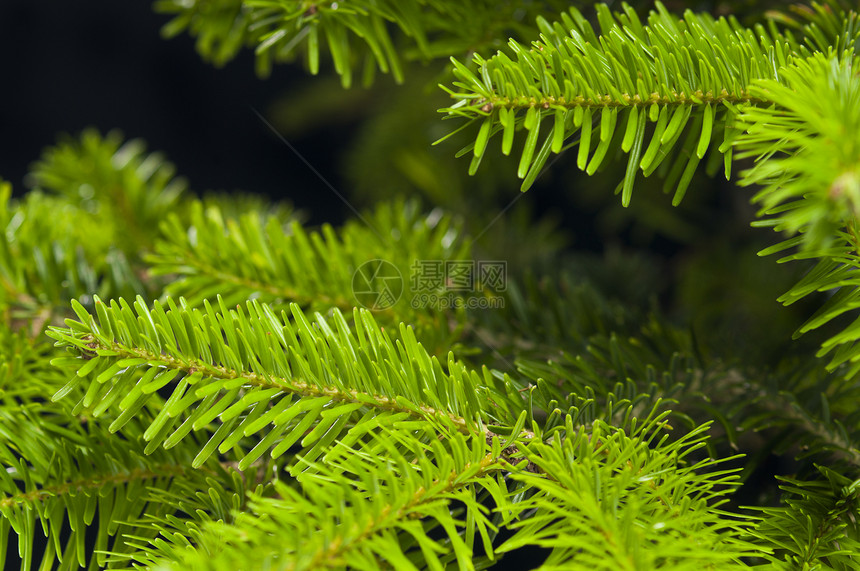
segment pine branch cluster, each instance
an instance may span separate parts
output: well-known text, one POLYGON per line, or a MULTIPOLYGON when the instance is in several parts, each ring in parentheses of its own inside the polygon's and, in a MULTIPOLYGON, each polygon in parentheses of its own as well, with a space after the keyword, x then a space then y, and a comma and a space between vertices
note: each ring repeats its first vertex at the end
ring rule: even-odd
MULTIPOLYGON (((500 569, 522 554, 538 569, 860 569, 860 316, 860 229, 860 5, 836 0, 739 17, 612 3, 581 11, 560 2, 388 1, 159 0, 155 9, 172 15, 164 34, 192 33, 203 57, 221 65, 249 46, 257 50, 260 73, 301 53, 310 74, 320 73, 325 53, 345 88, 360 65, 367 87, 378 70, 406 83, 434 60, 451 57, 442 88, 454 100, 440 112, 458 125, 436 142, 446 154, 449 138, 465 141, 458 156, 472 155, 468 176, 513 161, 524 192, 564 161, 616 188, 623 206, 660 200, 638 189, 655 173, 676 206, 694 199, 702 172, 754 188, 755 226, 777 230, 782 238, 759 253, 809 265, 778 301, 814 309, 794 335, 823 335, 768 354, 728 351, 633 286, 646 280, 648 261, 573 261, 554 232, 528 216, 504 221, 509 242, 481 240, 498 216, 486 204, 476 215, 455 173, 454 197, 429 184, 427 201, 390 197, 340 226, 312 227, 293 206, 248 195, 192 194, 170 163, 139 141, 89 130, 49 147, 31 169, 33 189, 18 199, 0 182, 0 463, 0 559, 19 568, 308 569, 500 569), (472 297, 452 288, 453 276, 430 285, 403 279, 429 263, 445 268, 506 257, 535 261, 510 271, 501 285, 489 274, 471 284, 472 297), (768 456, 789 463, 790 472, 762 475, 768 456), (369 304, 366 289, 386 295, 369 304)), ((436 164, 428 149, 416 154, 400 158, 416 181, 436 164)))

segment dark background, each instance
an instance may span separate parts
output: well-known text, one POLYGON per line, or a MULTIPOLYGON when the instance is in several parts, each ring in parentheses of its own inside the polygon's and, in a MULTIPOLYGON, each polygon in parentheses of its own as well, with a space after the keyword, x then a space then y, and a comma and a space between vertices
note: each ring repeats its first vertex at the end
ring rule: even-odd
MULTIPOLYGON (((252 109, 266 115, 267 106, 308 80, 300 66, 277 65, 268 79, 259 79, 254 72, 254 55, 247 49, 220 70, 202 60, 194 49, 194 41, 185 34, 167 41, 161 37, 160 28, 170 18, 153 13, 151 2, 103 0, 80 2, 35 2, 23 0, 0 1, 0 48, 4 81, 0 93, 0 177, 11 182, 16 196, 28 189, 24 179, 29 166, 62 132, 75 135, 90 125, 103 133, 117 128, 128 138, 143 138, 151 151, 162 151, 197 193, 208 190, 247 191, 288 199, 317 217, 322 210, 325 220, 338 221, 345 213, 322 182, 261 122, 252 109)), ((338 189, 342 182, 332 162, 339 142, 332 133, 316 131, 303 139, 289 141, 338 189)))

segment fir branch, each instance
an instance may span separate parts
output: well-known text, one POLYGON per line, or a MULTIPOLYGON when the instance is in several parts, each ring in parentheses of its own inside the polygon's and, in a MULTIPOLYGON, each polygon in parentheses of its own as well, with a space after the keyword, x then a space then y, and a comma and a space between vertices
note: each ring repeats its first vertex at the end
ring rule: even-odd
POLYGON ((785 507, 775 508, 753 508, 762 511, 763 521, 750 533, 758 542, 773 549, 775 554, 765 556, 770 562, 769 569, 812 569, 823 566, 830 569, 843 570, 856 569, 860 551, 860 530, 857 525, 858 507, 857 489, 859 483, 821 466, 820 470, 826 481, 801 481, 791 478, 779 478, 784 482, 780 487, 785 493, 785 507))
POLYGON ((521 37, 527 37, 533 33, 530 23, 541 13, 560 10, 569 3, 558 0, 545 0, 528 4, 487 0, 467 0, 455 3, 436 0, 342 0, 337 2, 310 0, 195 0, 188 2, 173 0, 158 0, 154 3, 155 11, 174 16, 162 29, 163 36, 172 37, 186 31, 196 38, 196 49, 204 58, 221 67, 246 47, 255 48, 257 74, 268 77, 274 64, 293 61, 301 57, 310 74, 317 75, 321 67, 321 56, 327 51, 344 88, 351 88, 356 71, 360 71, 363 84, 368 87, 377 72, 390 73, 398 84, 404 81, 404 62, 457 55, 497 45, 503 36, 512 32, 521 37))
MULTIPOLYGON (((819 259, 817 266, 778 300, 789 305, 817 291, 837 292, 796 331, 795 336, 821 327, 841 315, 855 311, 858 294, 854 274, 858 265, 857 217, 860 212, 860 82, 857 78, 858 59, 846 53, 829 57, 819 54, 784 71, 788 86, 763 81, 753 88, 773 101, 780 107, 745 111, 741 116, 748 132, 738 139, 739 157, 756 156, 756 165, 742 174, 741 185, 762 185, 754 200, 762 205, 759 215, 768 217, 754 224, 787 233, 792 237, 760 252, 765 255, 799 247, 800 252, 780 258, 779 262, 806 259, 819 259)), ((843 363, 850 363, 845 373, 849 378, 860 370, 856 321, 824 342, 818 356, 834 353, 827 369, 834 370, 843 363)))
MULTIPOLYGON (((767 565, 777 568, 857 568, 860 417, 856 321, 824 343, 820 354, 834 353, 826 373, 799 356, 755 368, 735 354, 722 361, 690 333, 644 311, 641 296, 612 303, 574 280, 509 287, 503 311, 482 315, 407 307, 409 296, 375 314, 355 309, 355 272, 366 260, 387 259, 405 276, 416 260, 459 260, 471 257, 460 223, 435 211, 423 216, 414 203, 391 202, 337 230, 302 226, 290 206, 224 198, 184 199, 171 165, 136 142, 89 131, 46 151, 32 178, 44 189, 12 202, 7 184, 0 191, 0 309, 5 319, 0 335, 0 557, 10 562, 9 538, 14 531, 24 569, 35 563, 37 518, 48 540, 38 566, 221 568, 489 568, 513 551, 536 546, 550 551, 542 568, 718 569, 767 565), (749 518, 723 511, 739 483, 738 473, 720 465, 726 445, 752 452, 745 474, 767 453, 796 456, 798 476, 783 480, 784 504, 749 518), (454 356, 454 342, 466 327, 475 346, 468 365, 454 356), (68 298, 78 319, 48 329, 52 348, 37 336, 67 311, 68 298), (820 476, 806 482, 817 461, 820 476)), ((528 188, 553 154, 578 145, 576 165, 591 174, 627 153, 621 203, 628 205, 637 174, 659 173, 680 202, 702 159, 729 175, 733 157, 757 159, 740 180, 759 186, 760 224, 796 234, 768 251, 799 250, 780 260, 818 259, 818 265, 780 300, 791 304, 817 291, 835 292, 798 333, 822 327, 857 310, 860 126, 857 64, 860 17, 852 4, 830 0, 749 28, 730 18, 672 14, 660 4, 643 23, 631 6, 596 10, 599 31, 575 9, 554 24, 539 19, 540 42, 520 44, 538 32, 521 22, 558 9, 560 2, 408 1, 289 2, 278 0, 168 0, 158 6, 176 15, 167 32, 190 31, 203 54, 222 64, 245 45, 256 46, 263 66, 304 50, 313 73, 327 49, 343 82, 350 85, 359 59, 366 56, 366 81, 379 68, 401 78, 398 66, 409 60, 498 47, 504 36, 515 36, 509 50, 471 67, 455 62, 457 103, 444 111, 478 124, 470 171, 476 171, 493 136, 500 134, 505 155, 522 139, 519 173, 528 188)), ((522 250, 545 244, 530 231, 516 231, 522 250)))
POLYGON ((539 18, 542 38, 529 49, 512 40, 509 47, 516 60, 503 51, 486 60, 476 54, 477 73, 454 59, 456 81, 450 93, 458 102, 441 112, 481 124, 476 140, 458 153, 474 152, 469 174, 476 172, 490 138, 502 132, 502 152, 510 154, 516 132, 527 131, 518 171, 525 191, 531 186, 551 153, 560 153, 568 140, 580 145, 576 165, 592 175, 617 150, 630 154, 622 188, 622 203, 628 206, 638 170, 649 176, 660 164, 671 165, 665 188, 675 188, 674 204, 681 201, 698 163, 716 142, 720 153, 726 153, 726 176, 730 173, 731 143, 738 132, 734 125, 737 104, 752 105, 766 102, 748 91, 753 80, 760 78, 779 79, 778 68, 793 61, 792 44, 781 36, 741 27, 737 21, 686 12, 683 18, 672 15, 658 2, 656 11, 651 12, 645 25, 628 6, 623 13, 612 14, 606 5, 597 4, 600 35, 576 8, 560 15, 561 21, 551 24, 539 18), (650 142, 646 144, 646 123, 655 123, 650 142), (677 143, 684 132, 686 141, 678 148, 677 143))
POLYGON ((625 336, 611 332, 591 333, 578 351, 564 351, 548 361, 522 357, 516 360, 518 375, 498 383, 530 389, 533 406, 549 415, 543 423, 544 434, 551 434, 564 420, 564 413, 585 426, 597 419, 612 423, 620 421, 628 402, 637 414, 660 398, 671 402, 672 419, 679 422, 676 431, 683 432, 711 419, 723 430, 711 438, 713 455, 725 443, 737 451, 744 434, 759 433, 775 454, 794 454, 808 467, 813 462, 823 463, 850 474, 860 473, 860 458, 857 451, 860 440, 860 417, 853 406, 844 406, 860 397, 858 380, 845 381, 844 372, 820 373, 808 365, 802 367, 790 360, 773 370, 762 371, 754 367, 733 366, 713 357, 707 358, 695 352, 689 336, 653 319, 636 334, 625 336))
POLYGON ((238 514, 232 525, 207 524, 197 550, 184 552, 176 565, 210 569, 225 569, 238 564, 275 564, 285 569, 317 569, 351 567, 371 570, 391 565, 401 568, 414 568, 425 557, 428 565, 435 570, 454 560, 462 569, 474 569, 472 555, 477 537, 464 534, 464 520, 458 519, 453 504, 462 502, 470 515, 465 519, 480 523, 480 539, 492 558, 491 542, 496 530, 476 500, 475 489, 483 489, 500 503, 507 503, 508 489, 503 479, 493 475, 501 470, 498 441, 492 448, 480 439, 467 440, 462 433, 422 429, 417 433, 384 428, 372 436, 373 447, 385 450, 385 455, 336 445, 333 456, 300 476, 298 489, 277 482, 275 498, 254 497, 250 513, 238 514), (443 533, 442 539, 429 539, 425 534, 435 527, 443 533), (429 444, 420 444, 423 436, 429 438, 429 444))
POLYGON ((62 195, 98 221, 101 233, 111 243, 117 244, 124 253, 134 256, 151 247, 154 236, 152 230, 168 213, 175 209, 186 187, 185 179, 174 177, 175 167, 159 153, 148 153, 142 140, 131 140, 124 142, 121 132, 113 131, 104 136, 91 128, 82 132, 77 140, 67 136, 56 145, 45 150, 41 159, 32 165, 30 175, 36 186, 62 195))
POLYGON ((860 211, 860 134, 860 84, 857 80, 858 61, 846 54, 829 57, 819 54, 783 70, 783 83, 759 81, 750 89, 778 106, 746 109, 739 117, 739 126, 746 131, 735 143, 739 158, 755 157, 757 164, 741 173, 740 185, 761 185, 753 200, 761 205, 759 216, 768 218, 756 224, 792 234, 803 233, 803 246, 807 249, 826 248, 838 231, 846 228, 860 211))
MULTIPOLYGON (((205 475, 205 479, 197 478, 174 479, 169 488, 149 488, 147 495, 148 504, 158 507, 149 510, 140 518, 129 521, 123 535, 124 549, 111 551, 105 559, 105 563, 112 568, 118 568, 123 562, 152 567, 158 562, 165 559, 174 561, 183 559, 182 553, 200 542, 206 522, 233 523, 236 512, 248 509, 249 491, 261 496, 270 496, 274 486, 253 481, 244 473, 233 470, 217 470, 213 474, 194 472, 196 476, 205 475)), ((277 472, 277 466, 271 466, 264 474, 265 482, 270 481, 277 472)))
MULTIPOLYGON (((4 411, 0 431, 0 510, 0 559, 8 561, 7 541, 10 531, 15 533, 23 569, 29 569, 34 556, 41 553, 43 567, 58 559, 67 567, 104 565, 104 550, 109 548, 118 552, 128 550, 118 535, 125 518, 136 518, 147 508, 146 487, 150 485, 169 488, 174 481, 196 479, 198 490, 205 489, 200 483, 204 476, 215 473, 208 468, 193 474, 184 451, 160 451, 153 456, 145 456, 137 438, 121 439, 109 434, 103 425, 83 424, 58 413, 57 408, 43 407, 39 412, 11 413, 4 411), (35 537, 37 517, 48 540, 47 545, 36 551, 35 537), (85 535, 97 517, 98 523, 94 530, 94 550, 85 549, 85 535), (63 533, 64 522, 68 523, 70 534, 63 533)), ((131 436, 135 430, 128 430, 125 435, 131 436)))
MULTIPOLYGON (((575 518, 578 509, 558 508, 555 494, 581 509, 582 502, 601 501, 609 511, 620 507, 607 498, 623 489, 629 495, 622 509, 637 513, 643 525, 658 530, 668 524, 683 531, 680 535, 658 533, 669 549, 694 541, 718 550, 729 560, 739 558, 749 546, 736 539, 740 527, 729 522, 715 525, 719 511, 703 517, 702 503, 717 503, 723 493, 717 489, 731 483, 732 475, 717 472, 703 478, 692 474, 709 466, 710 461, 682 469, 677 462, 701 444, 703 427, 687 439, 673 443, 655 438, 664 417, 657 415, 638 424, 635 420, 623 430, 598 423, 585 432, 568 422, 566 436, 549 445, 527 444, 526 453, 544 468, 539 475, 525 473, 500 459, 501 445, 497 439, 482 445, 479 438, 466 442, 463 434, 428 432, 429 444, 421 445, 417 435, 386 429, 374 435, 371 450, 352 450, 339 445, 323 464, 299 476, 300 490, 277 484, 279 498, 253 501, 254 514, 240 514, 232 526, 209 525, 200 549, 185 552, 180 565, 219 569, 254 560, 255 565, 273 564, 291 569, 341 568, 347 564, 358 569, 415 568, 423 562, 436 570, 455 562, 460 568, 471 569, 497 561, 500 555, 520 545, 540 545, 546 541, 538 530, 550 524, 564 528, 568 534, 585 534, 597 543, 589 548, 613 550, 613 537, 593 532, 594 520, 575 518), (501 527, 520 528, 520 532, 497 547, 493 541, 501 527), (486 509, 475 502, 482 494, 492 501, 494 516, 482 515, 486 509), (473 560, 478 537, 487 556, 473 560), (442 541, 429 539, 426 534, 435 528, 442 532, 442 541), (464 518, 457 520, 456 502, 464 504, 464 518), (634 453, 633 449, 650 446, 655 446, 649 454, 634 453), (477 534, 463 528, 464 521, 477 526, 477 534), (589 486, 588 481, 606 481, 605 487, 589 486), (498 477, 511 470, 511 481, 498 477), (572 471, 579 474, 575 481, 567 475, 572 471), (403 448, 414 451, 404 456, 403 448), (396 541, 392 531, 400 532, 396 541)), ((640 527, 622 516, 618 531, 638 535, 640 527)), ((678 564, 679 559, 662 560, 664 565, 678 564)))
POLYGON ((266 431, 258 444, 239 461, 242 471, 269 449, 274 459, 299 445, 308 461, 320 455, 337 438, 350 430, 352 440, 380 425, 403 422, 408 417, 433 422, 453 423, 462 431, 484 433, 487 421, 511 426, 516 419, 496 418, 490 411, 490 399, 504 401, 510 397, 481 388, 480 376, 449 356, 446 374, 437 359, 428 355, 409 328, 402 325, 396 344, 378 327, 368 311, 355 311, 353 333, 338 310, 333 312, 330 323, 317 313, 313 325, 296 305, 291 306, 292 320, 255 301, 247 303, 248 316, 240 307, 229 311, 221 298, 217 312, 205 301, 205 310, 177 307, 169 297, 167 312, 157 301, 150 311, 139 297, 132 308, 123 300, 106 305, 96 301, 98 321, 78 304, 73 304, 81 322, 69 322, 71 329, 53 328, 49 335, 59 343, 83 354, 78 360, 77 373, 53 398, 59 400, 74 390, 85 389, 72 413, 91 410, 96 417, 112 409, 119 413, 110 428, 117 431, 161 389, 172 384, 171 394, 142 437, 148 442, 147 451, 178 445, 190 432, 208 429, 218 419, 208 443, 199 452, 192 465, 201 466, 216 449, 224 453, 245 438, 266 431))
POLYGON ((132 481, 149 480, 154 480, 168 476, 174 476, 182 473, 186 470, 186 466, 174 464, 160 464, 149 468, 137 468, 125 473, 113 473, 105 475, 92 475, 86 478, 46 486, 27 492, 22 492, 8 496, 4 496, 0 501, 0 510, 12 508, 17 505, 31 505, 57 496, 68 495, 76 495, 80 493, 90 493, 102 489, 107 485, 112 486, 127 484, 132 481))
POLYGON ((566 438, 549 444, 535 442, 525 446, 528 457, 553 478, 543 478, 527 473, 515 474, 511 477, 537 490, 519 506, 538 510, 535 516, 513 524, 518 531, 499 552, 529 544, 553 548, 542 569, 559 569, 574 559, 584 568, 603 569, 633 569, 643 564, 650 568, 684 569, 740 567, 741 558, 750 553, 750 545, 739 538, 744 527, 738 520, 734 522, 716 509, 724 500, 725 486, 735 486, 737 476, 730 470, 705 472, 717 462, 711 459, 684 466, 684 457, 704 445, 706 426, 699 426, 684 437, 672 442, 658 435, 668 412, 624 425, 624 429, 596 421, 588 431, 575 429, 569 419, 566 424, 566 438))
POLYGON ((257 73, 267 76, 275 62, 289 61, 295 58, 294 49, 301 44, 306 48, 306 64, 313 75, 319 72, 321 44, 328 46, 336 70, 341 77, 343 86, 348 89, 352 83, 356 39, 367 50, 369 57, 366 73, 372 73, 376 68, 385 73, 391 72, 399 83, 403 79, 400 59, 394 47, 388 24, 393 23, 416 38, 420 46, 426 45, 416 2, 373 2, 350 0, 343 2, 289 2, 266 0, 196 0, 190 3, 162 0, 155 3, 156 11, 175 15, 162 30, 168 38, 186 30, 197 37, 197 52, 220 66, 233 58, 242 47, 253 46, 257 54, 257 73))
POLYGON ((470 259, 470 241, 453 218, 439 213, 421 214, 416 202, 394 201, 382 204, 365 217, 369 225, 351 221, 338 231, 327 225, 312 232, 295 222, 286 227, 276 218, 261 219, 258 214, 247 213, 234 220, 226 219, 218 208, 192 203, 187 227, 178 216, 169 216, 162 227, 163 238, 156 244, 156 253, 148 257, 152 274, 172 276, 165 290, 168 295, 185 298, 190 306, 200 306, 205 299, 220 295, 229 307, 250 298, 283 307, 292 302, 313 310, 327 310, 333 306, 348 311, 361 304, 372 309, 392 327, 403 321, 415 326, 434 350, 439 346, 447 350, 459 334, 463 315, 452 321, 436 307, 415 308, 411 274, 419 259, 440 262, 470 259), (373 264, 384 266, 385 271, 377 276, 373 264), (368 297, 357 297, 363 289, 372 292, 368 297), (383 234, 377 228, 390 229, 383 234))
POLYGON ((826 0, 822 2, 812 2, 808 5, 798 4, 790 5, 787 10, 772 11, 767 14, 772 20, 800 33, 804 45, 812 52, 828 53, 831 49, 835 53, 853 49, 856 55, 860 55, 860 13, 858 13, 856 3, 852 4, 851 0, 826 0))
POLYGON ((69 299, 74 298, 91 307, 93 293, 107 296, 148 294, 148 289, 139 278, 126 256, 110 244, 111 237, 98 233, 99 222, 88 213, 61 199, 54 199, 33 191, 20 201, 12 201, 10 185, 0 182, 0 227, 7 229, 0 237, 0 308, 7 324, 14 330, 25 327, 34 338, 41 334, 45 327, 65 317, 69 299))

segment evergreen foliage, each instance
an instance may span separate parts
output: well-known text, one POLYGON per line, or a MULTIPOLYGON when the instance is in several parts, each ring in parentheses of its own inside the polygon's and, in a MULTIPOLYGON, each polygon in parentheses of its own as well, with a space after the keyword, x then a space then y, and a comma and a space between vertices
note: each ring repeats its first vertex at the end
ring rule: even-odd
MULTIPOLYGON (((172 15, 164 34, 191 33, 203 57, 221 65, 247 46, 256 48, 260 73, 303 52, 309 73, 318 74, 326 50, 344 88, 360 65, 367 87, 378 69, 400 82, 439 80, 453 100, 441 113, 459 124, 433 149, 416 149, 391 127, 373 137, 374 149, 402 150, 395 165, 419 198, 386 197, 340 226, 311 227, 292 206, 251 196, 193 195, 165 158, 117 132, 64 137, 32 166, 32 189, 19 199, 0 181, 0 471, 0 559, 22 569, 128 568, 199 569, 501 569, 523 552, 532 569, 860 569, 860 316, 860 229, 860 4, 836 0, 768 12, 764 3, 731 16, 679 10, 674 4, 600 4, 582 11, 563 2, 405 1, 159 0, 154 8, 172 15), (755 225, 782 234, 762 255, 780 252, 800 270, 780 274, 768 259, 752 261, 786 290, 778 301, 796 307, 746 333, 729 311, 722 330, 691 326, 687 314, 710 309, 667 302, 651 258, 609 254, 602 260, 568 254, 561 232, 523 210, 506 218, 492 204, 512 163, 525 191, 567 162, 615 191, 629 211, 660 201, 643 179, 656 172, 677 211, 639 210, 638 217, 694 237, 688 204, 708 192, 699 169, 754 189, 755 225), (484 260, 511 261, 506 284, 482 274, 467 295, 442 282, 406 281, 427 261, 443 266, 484 260), (466 141, 459 154, 473 156, 469 168, 450 167, 448 138, 466 141), (804 313, 794 341, 782 340, 781 325, 804 313), (489 170, 492 183, 470 196, 470 179, 489 170), (392 291, 388 266, 396 270, 403 290, 392 291), (361 288, 387 295, 366 304, 361 288)), ((379 124, 439 137, 438 124, 409 126, 416 98, 402 97, 380 112, 379 124)), ((709 276, 691 269, 682 278, 708 302, 720 296, 722 267, 709 276)), ((355 154, 356 186, 373 180, 355 154)), ((750 247, 727 254, 735 265, 750 247)))

